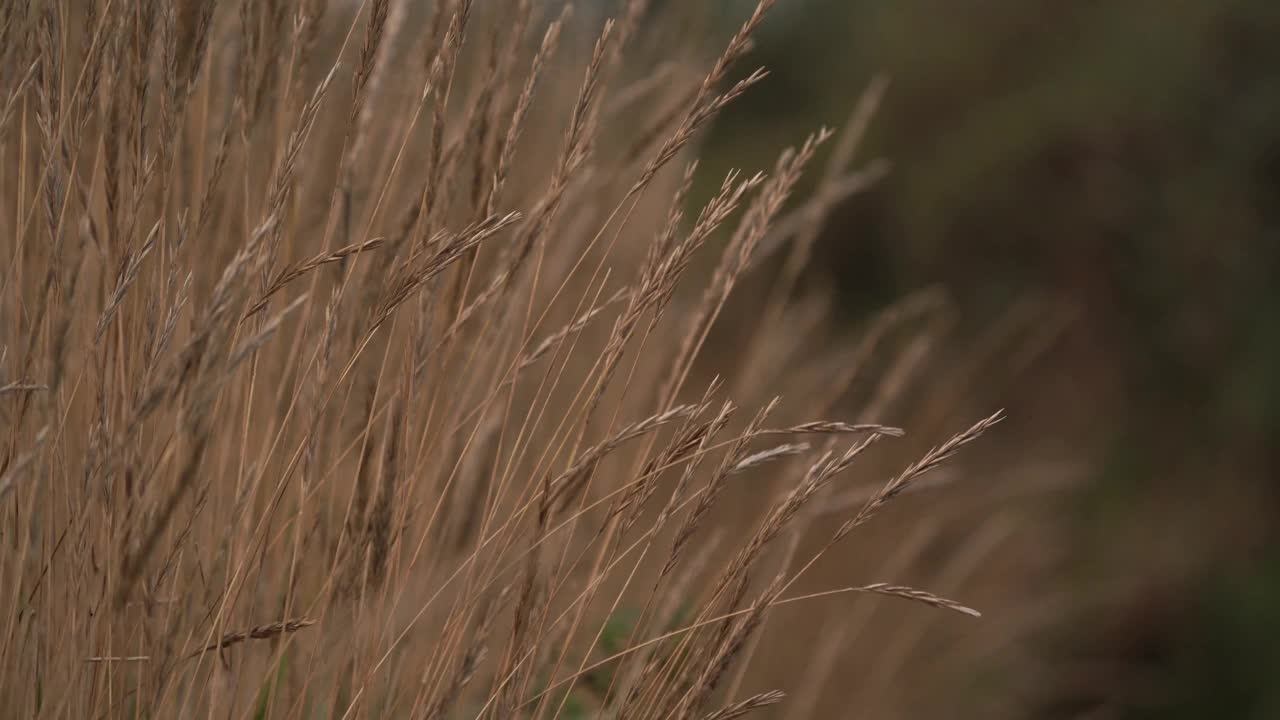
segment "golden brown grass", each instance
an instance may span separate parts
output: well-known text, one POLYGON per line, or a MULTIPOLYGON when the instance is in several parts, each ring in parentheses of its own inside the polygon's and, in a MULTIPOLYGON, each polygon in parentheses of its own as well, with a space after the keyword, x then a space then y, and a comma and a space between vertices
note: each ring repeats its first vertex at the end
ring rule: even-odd
POLYGON ((365 0, 357 9, 325 0, 56 1, 0 4, 0 533, 0 702, 18 717, 561 717, 587 711, 614 718, 735 718, 784 701, 781 691, 739 692, 762 628, 775 608, 838 594, 882 594, 976 616, 975 610, 920 589, 881 583, 800 594, 795 585, 818 559, 1001 417, 997 413, 946 441, 872 491, 840 488, 846 475, 898 431, 876 417, 910 382, 930 329, 870 381, 882 340, 932 301, 913 297, 883 313, 857 342, 798 359, 793 352, 826 307, 793 300, 822 220, 833 205, 883 174, 883 165, 847 169, 885 84, 874 82, 838 142, 815 200, 788 211, 793 188, 833 133, 819 129, 763 172, 730 172, 701 208, 689 213, 697 139, 722 110, 767 75, 739 67, 774 0, 763 0, 719 52, 664 47, 664 82, 650 82, 644 38, 672 19, 629 0, 617 19, 590 29, 559 4, 365 0), (733 292, 770 258, 784 268, 758 324, 734 317, 733 292), (725 322, 757 331, 726 357, 705 357, 713 327, 725 322), (726 523, 715 512, 728 490, 748 484, 753 521, 726 523), (878 387, 852 421, 834 418, 851 386, 878 387), (636 621, 620 634, 609 624, 623 609, 639 609, 636 621), (821 540, 802 553, 801 533, 821 540))

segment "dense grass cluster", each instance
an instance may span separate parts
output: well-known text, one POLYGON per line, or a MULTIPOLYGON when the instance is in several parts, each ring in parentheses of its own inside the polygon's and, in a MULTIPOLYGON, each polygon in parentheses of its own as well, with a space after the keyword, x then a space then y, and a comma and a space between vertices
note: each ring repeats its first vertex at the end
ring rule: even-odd
POLYGON ((599 26, 545 3, 282 0, 53 0, 0 5, 0 704, 15 717, 510 717, 731 718, 783 701, 782 691, 742 691, 761 628, 775 607, 838 593, 878 594, 976 616, 973 610, 920 589, 880 582, 798 594, 796 581, 833 548, 999 418, 981 420, 869 488, 842 488, 842 477, 882 440, 903 434, 874 417, 910 373, 888 372, 857 416, 844 421, 846 391, 865 378, 883 339, 932 306, 926 294, 885 310, 857 339, 816 352, 806 338, 826 309, 797 290, 826 212, 883 170, 847 170, 884 86, 873 82, 843 132, 818 131, 781 153, 771 169, 730 173, 693 212, 696 141, 721 110, 766 76, 738 67, 773 0, 763 0, 717 54, 680 46, 670 16, 632 0, 599 26), (788 202, 802 173, 820 151, 830 156, 812 201, 788 202), (749 281, 767 300, 749 320, 734 316, 733 289, 749 281), (746 482, 751 510, 726 523, 717 503, 746 482), (745 329, 731 351, 712 352, 716 326, 745 329))

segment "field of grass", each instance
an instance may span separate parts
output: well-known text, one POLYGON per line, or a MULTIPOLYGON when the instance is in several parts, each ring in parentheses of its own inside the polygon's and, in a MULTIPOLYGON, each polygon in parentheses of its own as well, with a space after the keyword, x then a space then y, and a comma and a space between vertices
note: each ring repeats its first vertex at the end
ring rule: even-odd
MULTIPOLYGON (((955 480, 937 468, 1002 420, 995 407, 955 424, 952 411, 902 411, 952 319, 938 292, 901 297, 852 334, 832 328, 830 292, 805 284, 815 240, 832 207, 881 178, 887 166, 856 152, 887 85, 870 77, 844 128, 812 130, 764 167, 744 167, 712 180, 710 198, 692 202, 700 140, 721 111, 768 77, 749 63, 753 37, 775 0, 762 0, 727 38, 690 30, 678 2, 655 12, 632 0, 607 22, 559 3, 281 0, 56 0, 0 5, 0 704, 11 717, 446 718, 661 718, 808 717, 899 682, 906 659, 934 627, 917 614, 870 622, 870 607, 899 602, 965 624, 979 612, 901 577, 926 553, 953 587, 1010 535, 1000 522, 962 543, 939 535, 935 514, 906 499, 955 480), (846 652, 863 658, 858 690, 839 667, 846 652), (857 568, 846 562, 868 530, 878 536, 857 568), (892 643, 854 643, 879 629, 892 643), (900 430, 885 414, 922 421, 900 430)), ((1008 328, 1038 323, 1016 314, 946 380, 968 392, 1008 328)))

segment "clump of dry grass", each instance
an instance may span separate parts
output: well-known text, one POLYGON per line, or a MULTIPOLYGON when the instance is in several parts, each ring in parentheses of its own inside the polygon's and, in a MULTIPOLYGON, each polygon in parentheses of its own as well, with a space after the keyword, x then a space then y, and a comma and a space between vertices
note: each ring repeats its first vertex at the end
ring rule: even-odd
MULTIPOLYGON (((667 83, 647 82, 645 35, 671 19, 633 0, 584 47, 571 43, 572 13, 523 0, 500 12, 481 3, 366 0, 354 7, 323 0, 227 3, 96 0, 0 5, 0 242, 0 534, 0 700, 19 716, 560 717, 585 694, 602 717, 734 718, 783 701, 781 692, 738 693, 761 629, 775 607, 832 594, 792 592, 802 575, 855 529, 1000 418, 994 414, 893 476, 798 564, 796 539, 879 440, 904 434, 876 418, 830 419, 889 326, 918 311, 914 299, 884 316, 856 346, 831 352, 839 368, 780 356, 796 344, 794 291, 828 207, 883 168, 844 172, 884 85, 874 83, 837 147, 817 204, 785 215, 795 184, 833 134, 822 129, 781 154, 768 172, 735 171, 688 217, 697 139, 721 111, 767 75, 739 67, 774 0, 763 0, 708 64, 701 47, 673 56, 667 83), (789 253, 763 325, 732 363, 704 358, 712 328, 732 313, 733 291, 772 253, 789 253), (771 492, 752 491, 755 524, 718 522, 715 508, 733 487, 767 482, 771 492), (623 607, 641 608, 622 648, 601 657, 608 621, 623 607)), ((970 608, 910 586, 873 584, 832 591, 894 596, 972 615, 970 608)), ((912 373, 907 352, 867 407, 884 408, 912 373)))

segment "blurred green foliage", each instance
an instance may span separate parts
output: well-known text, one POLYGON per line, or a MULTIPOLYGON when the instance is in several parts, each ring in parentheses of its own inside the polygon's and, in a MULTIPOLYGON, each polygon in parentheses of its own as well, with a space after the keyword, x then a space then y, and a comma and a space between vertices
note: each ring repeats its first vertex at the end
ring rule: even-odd
POLYGON ((1020 293, 1050 291, 1080 306, 1085 330, 1124 376, 1135 406, 1207 419, 1224 434, 1280 430, 1280 321, 1280 110, 1280 4, 1269 0, 1097 0, 1066 3, 1017 0, 792 0, 781 4, 751 63, 769 67, 774 76, 723 118, 714 137, 726 156, 746 145, 767 148, 795 140, 816 124, 839 125, 874 72, 886 72, 893 84, 861 157, 888 157, 896 169, 877 191, 852 203, 830 229, 827 253, 854 307, 883 302, 911 288, 942 282, 973 314, 989 314, 1020 293))
MULTIPOLYGON (((1215 503, 1222 487, 1237 487, 1251 509, 1237 521, 1259 525, 1248 551, 1206 537, 1220 527, 1231 533, 1233 517, 1185 532, 1207 534, 1182 541, 1206 546, 1194 587, 1211 589, 1195 612, 1161 629, 1170 648, 1159 669, 1175 701, 1133 712, 1134 717, 1280 717, 1273 677, 1280 676, 1280 562, 1280 503, 1280 246, 1280 1, 1253 0, 784 0, 742 73, 764 64, 772 77, 722 116, 712 136, 708 178, 747 158, 751 169, 770 166, 769 149, 796 142, 817 125, 840 127, 874 73, 887 73, 892 84, 859 157, 889 159, 894 168, 889 178, 836 213, 824 237, 818 269, 839 285, 850 320, 915 288, 938 284, 948 289, 966 318, 992 318, 1014 298, 1030 294, 1066 300, 1079 314, 1049 373, 1070 374, 1074 386, 1094 394, 1081 404, 1098 430, 1097 477, 1076 518, 1088 552, 1115 545, 1117 527, 1135 524, 1135 505, 1183 503, 1208 516, 1235 512, 1215 503)), ((739 22, 755 2, 723 0, 725 24, 739 22)), ((1042 433, 1055 433, 1059 417, 1034 418, 1042 433)))
POLYGON ((1134 718, 1167 718, 1184 719, 1218 717, 1258 720, 1280 717, 1280 684, 1276 684, 1276 671, 1280 666, 1280 607, 1280 555, 1272 557, 1256 575, 1245 578, 1227 576, 1210 583, 1193 616, 1184 624, 1186 635, 1167 659, 1161 684, 1168 694, 1156 706, 1133 711, 1134 718))
MULTIPOLYGON (((1080 312, 1074 351, 1116 378, 1123 422, 1179 437, 1191 452, 1219 453, 1227 445, 1276 457, 1263 440, 1280 436, 1280 150, 1280 6, 1272 0, 1088 0, 1066 3, 1038 0, 791 0, 780 3, 753 57, 741 69, 765 65, 773 76, 724 114, 714 133, 706 177, 720 177, 730 160, 768 168, 768 149, 795 142, 816 125, 840 126, 874 72, 887 72, 893 84, 860 157, 886 157, 895 165, 890 178, 837 214, 827 233, 819 272, 832 272, 855 314, 928 284, 947 286, 968 317, 990 317, 1016 296, 1041 292, 1069 300, 1080 312)), ((753 3, 722 2, 727 23, 753 3)))

